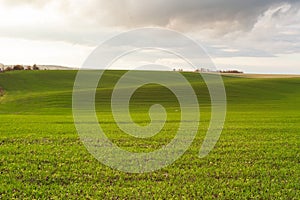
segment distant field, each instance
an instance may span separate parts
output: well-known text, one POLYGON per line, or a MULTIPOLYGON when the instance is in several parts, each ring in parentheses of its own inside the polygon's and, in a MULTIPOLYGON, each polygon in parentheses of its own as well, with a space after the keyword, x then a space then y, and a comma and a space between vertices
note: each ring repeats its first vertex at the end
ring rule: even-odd
MULTIPOLYGON (((116 171, 99 163, 85 148, 78 137, 73 121, 72 112, 72 92, 76 71, 14 71, 0 74, 0 86, 4 91, 4 96, 0 97, 0 182, 0 198, 37 199, 85 198, 138 199, 153 198, 168 199, 172 198, 179 199, 203 198, 210 199, 218 198, 229 199, 300 199, 300 78, 272 77, 265 79, 261 77, 244 78, 240 77, 223 76, 228 98, 228 107, 226 123, 219 141, 211 153, 203 159, 198 159, 198 153, 207 129, 210 117, 210 99, 205 83, 194 73, 183 73, 193 86, 198 97, 201 113, 201 123, 197 137, 187 152, 173 164, 156 172, 141 174, 132 174, 116 171)), ((173 138, 180 119, 179 104, 170 91, 158 85, 148 85, 139 89, 132 98, 131 109, 133 119, 138 123, 145 124, 149 123, 148 109, 152 103, 162 102, 168 112, 168 121, 162 132, 150 139, 137 139, 120 132, 111 115, 109 102, 113 87, 125 71, 107 71, 99 87, 96 97, 96 108, 99 120, 110 139, 121 147, 134 152, 151 151, 165 145, 173 138)))

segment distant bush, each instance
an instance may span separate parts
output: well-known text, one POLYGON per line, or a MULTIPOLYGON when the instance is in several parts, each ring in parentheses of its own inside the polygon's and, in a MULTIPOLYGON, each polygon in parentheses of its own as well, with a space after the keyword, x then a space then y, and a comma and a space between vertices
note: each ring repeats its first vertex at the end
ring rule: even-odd
POLYGON ((26 69, 27 70, 32 70, 31 66, 27 66, 26 69))
POLYGON ((24 67, 20 65, 15 65, 13 68, 13 70, 24 70, 24 67))

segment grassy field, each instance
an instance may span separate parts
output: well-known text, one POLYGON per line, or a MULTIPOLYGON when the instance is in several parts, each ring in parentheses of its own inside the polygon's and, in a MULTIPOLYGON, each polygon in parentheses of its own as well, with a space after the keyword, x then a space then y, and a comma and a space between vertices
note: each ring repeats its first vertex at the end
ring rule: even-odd
MULTIPOLYGON (((227 92, 228 106, 226 123, 219 141, 211 153, 203 159, 198 159, 198 153, 207 129, 210 117, 210 102, 205 83, 194 73, 183 73, 195 89, 198 96, 201 112, 201 122, 197 136, 190 148, 181 158, 166 168, 151 173, 131 174, 114 170, 100 163, 85 149, 76 132, 72 115, 72 92, 76 71, 20 71, 0 74, 0 87, 4 89, 4 94, 0 99, 0 183, 0 199, 7 199, 44 199, 79 198, 104 199, 143 199, 147 198, 170 199, 212 198, 235 199, 300 199, 300 78, 274 78, 264 79, 255 78, 223 77, 227 92)), ((131 114, 137 123, 146 124, 150 121, 147 111, 154 102, 161 101, 168 112, 168 121, 160 133, 149 139, 137 139, 122 133, 115 124, 110 112, 109 100, 114 84, 125 71, 107 71, 101 83, 96 96, 96 108, 100 123, 110 139, 124 149, 136 152, 143 152, 157 149, 166 144, 173 138, 180 119, 179 104, 170 91, 158 85, 148 85, 139 89, 131 99, 131 114)))

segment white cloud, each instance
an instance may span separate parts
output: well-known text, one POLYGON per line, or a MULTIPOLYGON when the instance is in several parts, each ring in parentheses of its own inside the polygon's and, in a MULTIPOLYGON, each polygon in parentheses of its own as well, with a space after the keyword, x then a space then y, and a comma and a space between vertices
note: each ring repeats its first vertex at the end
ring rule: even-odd
POLYGON ((0 38, 0 59, 1 63, 6 64, 24 64, 31 65, 35 64, 60 65, 65 65, 71 67, 79 67, 83 63, 85 58, 89 55, 94 48, 80 45, 74 45, 69 43, 63 42, 37 41, 26 40, 22 39, 0 38))

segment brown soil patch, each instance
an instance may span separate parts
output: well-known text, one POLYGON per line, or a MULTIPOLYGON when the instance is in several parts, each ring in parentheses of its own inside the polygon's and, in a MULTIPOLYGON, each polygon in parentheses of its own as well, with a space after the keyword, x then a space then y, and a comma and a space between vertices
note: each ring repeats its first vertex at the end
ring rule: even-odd
POLYGON ((225 76, 230 76, 246 78, 300 78, 300 75, 295 74, 295 75, 278 74, 237 74, 223 73, 225 74, 221 74, 225 76))
POLYGON ((4 91, 3 88, 0 87, 0 97, 4 95, 4 91))

